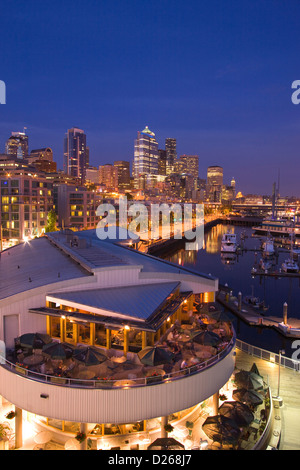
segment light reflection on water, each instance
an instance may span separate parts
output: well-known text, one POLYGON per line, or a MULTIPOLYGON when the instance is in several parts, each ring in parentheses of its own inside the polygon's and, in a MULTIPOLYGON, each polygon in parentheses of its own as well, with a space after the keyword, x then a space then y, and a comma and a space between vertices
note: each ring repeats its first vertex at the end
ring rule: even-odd
MULTIPOLYGON (((261 257, 260 245, 264 237, 253 237, 253 230, 249 228, 219 224, 209 230, 205 235, 204 246, 200 251, 187 251, 183 248, 178 249, 175 253, 163 257, 170 261, 204 273, 211 274, 219 279, 220 284, 228 284, 236 297, 240 291, 244 296, 253 294, 263 300, 269 308, 264 316, 274 316, 282 319, 283 306, 284 302, 288 302, 288 317, 300 318, 300 278, 277 278, 252 276, 251 270, 255 263, 260 261, 261 257), (238 243, 244 247, 244 251, 236 255, 224 256, 221 252, 221 245, 222 235, 229 230, 237 234, 238 243)), ((264 328, 250 327, 233 317, 238 338, 262 348, 276 352, 282 348, 286 350, 286 355, 290 356, 293 351, 291 344, 292 340, 287 339, 270 328, 264 328)), ((278 258, 273 261, 277 262, 277 267, 281 267, 282 262, 290 256, 286 248, 278 243, 278 258)))

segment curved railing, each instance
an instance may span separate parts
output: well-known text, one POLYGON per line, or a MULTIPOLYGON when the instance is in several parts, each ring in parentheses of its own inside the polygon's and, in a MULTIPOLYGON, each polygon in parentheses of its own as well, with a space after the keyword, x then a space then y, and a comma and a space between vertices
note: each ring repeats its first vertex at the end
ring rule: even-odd
POLYGON ((202 362, 171 373, 166 373, 162 375, 144 377, 140 378, 116 379, 111 378, 107 379, 82 379, 54 376, 32 371, 10 361, 0 356, 0 360, 1 366, 17 374, 36 381, 68 387, 91 388, 105 389, 128 388, 145 386, 157 384, 161 384, 196 374, 214 365, 228 355, 235 346, 236 340, 235 334, 234 333, 232 339, 224 349, 214 356, 202 362))

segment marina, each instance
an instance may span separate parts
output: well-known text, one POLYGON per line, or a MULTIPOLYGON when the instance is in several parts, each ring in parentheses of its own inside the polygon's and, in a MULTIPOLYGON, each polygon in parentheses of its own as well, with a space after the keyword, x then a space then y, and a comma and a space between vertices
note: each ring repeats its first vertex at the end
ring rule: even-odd
POLYGON ((197 252, 184 250, 183 246, 178 244, 177 249, 164 253, 163 257, 182 266, 218 277, 220 288, 217 300, 230 315, 235 326, 238 337, 255 345, 263 345, 270 350, 277 352, 282 346, 290 357, 293 353, 293 341, 299 337, 300 321, 299 300, 300 288, 299 273, 283 272, 282 263, 290 257, 290 242, 281 238, 274 237, 274 256, 263 257, 263 244, 268 234, 258 236, 250 226, 222 223, 218 221, 216 225, 209 228, 205 234, 205 241, 202 249, 197 252), (230 230, 236 234, 238 246, 235 253, 225 253, 221 251, 222 236, 230 230), (252 296, 262 302, 266 309, 259 309, 244 301, 252 296), (283 324, 283 316, 284 304, 287 304, 287 322, 288 326, 283 324), (238 310, 238 295, 241 291, 243 301, 242 308, 238 310), (260 260, 270 264, 268 269, 261 269, 260 260), (226 292, 231 292, 230 302, 225 300, 226 292))

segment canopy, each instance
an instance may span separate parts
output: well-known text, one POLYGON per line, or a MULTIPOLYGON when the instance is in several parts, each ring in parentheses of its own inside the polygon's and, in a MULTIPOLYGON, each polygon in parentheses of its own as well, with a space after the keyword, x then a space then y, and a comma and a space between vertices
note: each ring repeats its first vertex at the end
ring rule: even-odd
POLYGON ((147 450, 180 450, 185 449, 184 445, 182 444, 178 441, 173 438, 159 438, 154 441, 148 446, 147 450))
POLYGON ((49 344, 52 340, 52 339, 49 335, 45 334, 37 333, 26 333, 15 339, 16 345, 18 345, 25 348, 40 349, 46 344, 49 344))
POLYGON ((172 362, 174 358, 174 354, 166 349, 160 346, 149 346, 138 352, 138 356, 140 360, 144 365, 155 366, 170 363, 172 362))
POLYGON ((246 388, 242 388, 240 389, 234 390, 232 393, 233 398, 242 402, 246 403, 250 405, 257 406, 263 403, 263 396, 254 390, 247 390, 246 388))
POLYGON ((221 415, 217 415, 215 416, 209 416, 205 421, 202 426, 202 428, 206 435, 211 439, 222 444, 233 444, 237 443, 241 433, 240 429, 236 423, 231 419, 221 415))
POLYGON ((247 405, 238 401, 225 401, 219 409, 219 414, 227 417, 232 419, 239 427, 243 427, 247 426, 255 419, 253 414, 247 405))
POLYGON ((192 340, 197 343, 200 344, 207 346, 215 346, 220 342, 221 338, 215 333, 207 330, 196 333, 192 338, 192 340))
POLYGON ((84 347, 76 349, 75 350, 73 354, 73 358, 77 360, 78 362, 82 363, 86 366, 91 366, 100 364, 108 359, 107 358, 107 357, 96 348, 92 347, 84 347))

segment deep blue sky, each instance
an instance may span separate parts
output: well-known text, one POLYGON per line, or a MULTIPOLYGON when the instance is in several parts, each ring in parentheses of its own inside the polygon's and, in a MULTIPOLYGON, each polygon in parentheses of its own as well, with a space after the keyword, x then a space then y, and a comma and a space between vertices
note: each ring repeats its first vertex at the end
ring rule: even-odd
POLYGON ((48 146, 53 148, 56 160, 61 169, 64 134, 69 127, 78 126, 86 131, 92 166, 121 159, 132 160, 135 135, 147 125, 154 131, 161 149, 167 136, 177 138, 178 153, 196 154, 200 155, 200 176, 205 177, 207 166, 216 164, 224 167, 225 183, 235 176, 238 188, 245 193, 270 193, 280 167, 280 192, 284 195, 300 195, 299 175, 300 107, 291 103, 291 83, 300 78, 300 2, 296 0, 76 0, 1 0, 0 79, 6 82, 8 104, 0 106, 0 152, 4 151, 5 142, 12 131, 22 130, 26 125, 30 141, 30 149, 48 146))

